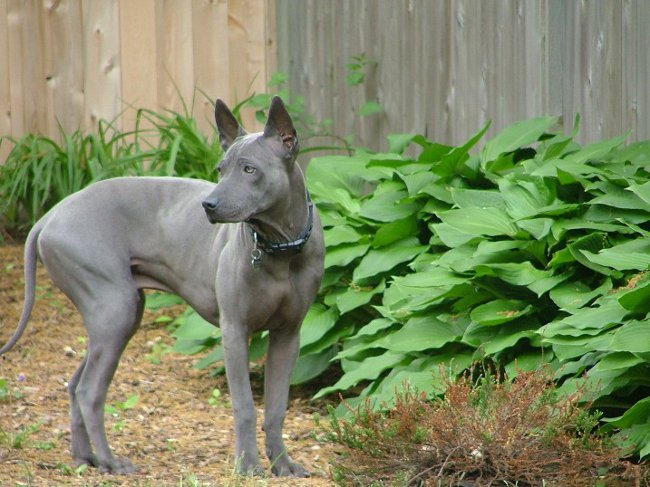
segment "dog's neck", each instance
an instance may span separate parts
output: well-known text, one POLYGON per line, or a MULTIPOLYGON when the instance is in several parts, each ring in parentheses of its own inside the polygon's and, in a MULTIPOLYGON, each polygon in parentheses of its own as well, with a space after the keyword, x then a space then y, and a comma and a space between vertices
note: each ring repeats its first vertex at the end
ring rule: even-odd
POLYGON ((312 205, 302 172, 296 163, 291 176, 291 189, 287 197, 282 199, 275 207, 268 211, 256 216, 248 222, 253 234, 253 238, 257 238, 259 247, 267 253, 274 253, 271 247, 288 245, 287 250, 300 250, 309 237, 313 220, 313 212, 312 205))

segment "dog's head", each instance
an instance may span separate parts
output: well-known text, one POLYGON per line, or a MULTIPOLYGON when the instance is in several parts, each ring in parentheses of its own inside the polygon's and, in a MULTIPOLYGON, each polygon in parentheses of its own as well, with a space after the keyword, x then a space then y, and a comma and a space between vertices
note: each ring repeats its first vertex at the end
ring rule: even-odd
POLYGON ((289 192, 290 178, 298 151, 298 140, 293 123, 280 97, 275 96, 272 101, 264 131, 259 133, 248 134, 240 125, 232 113, 223 101, 218 99, 215 106, 215 117, 222 147, 227 152, 217 167, 220 176, 219 181, 212 193, 204 200, 203 205, 210 223, 229 223, 247 221, 262 213, 274 208, 289 192))

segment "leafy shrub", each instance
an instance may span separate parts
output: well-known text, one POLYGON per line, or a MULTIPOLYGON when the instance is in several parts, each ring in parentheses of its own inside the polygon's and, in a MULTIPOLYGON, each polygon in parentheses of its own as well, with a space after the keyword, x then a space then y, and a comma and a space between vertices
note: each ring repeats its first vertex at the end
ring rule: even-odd
POLYGON ((11 233, 24 233, 44 214, 60 200, 94 182, 112 177, 133 175, 180 176, 207 179, 215 179, 215 164, 222 158, 222 151, 215 133, 209 139, 200 132, 190 113, 167 112, 163 114, 141 109, 137 116, 137 129, 133 132, 119 132, 110 122, 100 120, 97 133, 85 134, 78 130, 68 135, 61 130, 60 143, 41 135, 27 134, 20 138, 3 137, 0 142, 14 144, 5 164, 0 164, 0 227, 11 233), (140 129, 142 122, 147 120, 152 128, 140 129))
POLYGON ((12 143, 13 147, 5 163, 0 166, 0 223, 6 230, 22 232, 29 228, 52 206, 65 197, 100 179, 126 174, 142 174, 144 170, 143 163, 148 154, 133 151, 133 143, 128 141, 128 135, 117 132, 109 122, 100 121, 97 133, 85 135, 80 130, 68 135, 61 130, 60 143, 41 135, 27 134, 18 139, 10 137, 0 138, 0 143, 12 143))
POLYGON ((332 414, 330 421, 330 436, 346 448, 334 467, 334 478, 344 485, 571 485, 608 485, 609 480, 637 485, 648 481, 647 469, 618 460, 621 452, 609 439, 593 433, 599 418, 578 405, 579 394, 568 397, 558 394, 547 372, 522 372, 511 383, 491 374, 482 375, 475 380, 467 373, 457 381, 445 380, 445 398, 427 402, 426 394, 420 394, 409 388, 397 394, 393 408, 377 410, 367 402, 351 410, 349 416, 342 419, 332 414))
POLYGON ((370 399, 374 405, 393 402, 395 390, 406 379, 430 396, 445 391, 445 376, 459 374, 477 360, 491 360, 513 377, 521 370, 530 370, 549 363, 563 382, 562 390, 571 394, 586 375, 589 399, 606 412, 611 429, 622 428, 643 457, 650 452, 650 400, 639 400, 648 394, 650 336, 648 332, 650 244, 650 141, 623 146, 625 135, 582 147, 569 136, 552 130, 557 120, 547 117, 518 122, 487 142, 477 156, 468 152, 486 132, 487 126, 462 146, 452 147, 432 142, 419 135, 389 136, 389 153, 358 152, 351 157, 329 156, 314 159, 308 169, 308 182, 323 219, 327 247, 326 274, 319 299, 303 324, 301 364, 310 363, 312 374, 327 370, 327 359, 334 355, 345 373, 338 382, 321 390, 316 397, 339 391, 357 390, 358 396, 348 401, 354 405, 370 399), (417 158, 404 154, 409 143, 420 147, 417 158), (445 374, 437 373, 440 364, 446 364, 445 374), (621 417, 611 418, 637 403, 621 417))

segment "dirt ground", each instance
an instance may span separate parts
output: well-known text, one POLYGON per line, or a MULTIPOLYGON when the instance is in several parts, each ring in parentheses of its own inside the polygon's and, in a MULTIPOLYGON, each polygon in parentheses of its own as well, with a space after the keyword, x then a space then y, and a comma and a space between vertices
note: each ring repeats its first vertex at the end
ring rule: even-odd
MULTIPOLYGON (((308 400, 314 390, 293 389, 285 430, 288 448, 293 458, 312 471, 312 479, 243 478, 234 474, 233 443, 233 425, 225 377, 214 378, 206 371, 193 370, 192 366, 196 358, 171 353, 163 356, 161 363, 156 364, 150 355, 159 343, 173 343, 162 325, 154 323, 156 315, 147 310, 140 329, 126 350, 110 389, 107 404, 117 406, 117 413, 107 417, 108 439, 117 455, 129 457, 140 467, 140 473, 128 476, 102 475, 92 468, 77 473, 71 462, 67 383, 80 362, 85 348, 85 333, 79 315, 65 296, 59 293, 39 265, 37 299, 29 326, 19 343, 0 359, 0 380, 7 380, 4 390, 10 397, 0 400, 0 485, 92 485, 189 486, 193 485, 260 486, 334 486, 330 479, 328 460, 334 453, 334 446, 323 441, 323 428, 318 423, 318 415, 325 416, 322 404, 313 404, 308 400), (208 403, 216 387, 223 393, 215 405, 208 403), (118 405, 124 405, 134 394, 138 397, 134 407, 121 409, 118 405)), ((0 343, 5 343, 14 332, 23 303, 22 246, 0 246, 0 343)), ((262 369, 260 365, 252 371, 260 425, 263 417, 261 402, 262 369)), ((263 453, 261 430, 257 441, 263 453)))

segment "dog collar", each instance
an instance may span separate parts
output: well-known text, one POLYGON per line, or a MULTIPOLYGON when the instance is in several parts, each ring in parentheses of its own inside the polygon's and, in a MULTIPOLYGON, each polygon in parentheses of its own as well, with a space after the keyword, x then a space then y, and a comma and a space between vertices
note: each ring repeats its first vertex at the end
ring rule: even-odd
POLYGON ((307 190, 308 216, 308 221, 305 229, 296 240, 285 242, 272 242, 268 240, 261 235, 251 226, 250 227, 254 245, 251 255, 253 267, 258 267, 261 261, 262 252, 268 255, 274 255, 277 253, 293 250, 297 252, 300 252, 309 239, 313 228, 313 203, 307 190))

